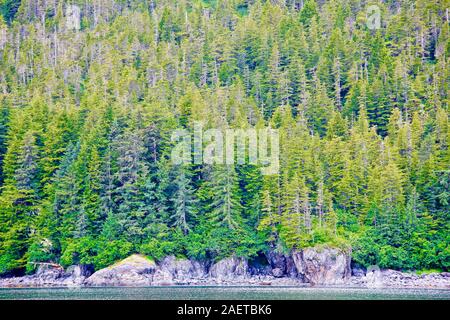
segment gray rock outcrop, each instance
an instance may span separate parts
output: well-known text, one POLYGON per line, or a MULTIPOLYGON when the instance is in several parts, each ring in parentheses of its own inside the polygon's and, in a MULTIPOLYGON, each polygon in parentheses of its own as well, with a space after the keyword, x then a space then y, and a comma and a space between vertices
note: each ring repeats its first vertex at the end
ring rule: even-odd
POLYGON ((275 268, 273 269, 272 270, 272 275, 277 278, 280 278, 284 276, 285 275, 283 270, 280 268, 275 268))
POLYGON ((142 286, 151 285, 153 281, 153 275, 156 270, 156 263, 140 255, 133 255, 109 267, 100 270, 96 272, 86 280, 85 284, 91 286, 142 286))
POLYGON ((351 275, 350 263, 351 261, 350 254, 334 248, 308 248, 300 251, 293 252, 292 256, 299 276, 303 278, 305 282, 315 285, 330 285, 345 284, 349 279, 351 275))
POLYGON ((205 265, 197 261, 190 260, 186 259, 179 259, 173 256, 168 256, 161 261, 158 265, 158 267, 153 277, 153 284, 188 284, 192 282, 200 279, 204 279, 207 275, 205 265))
POLYGON ((171 274, 174 279, 199 278, 204 278, 207 274, 206 269, 204 265, 197 261, 190 260, 186 259, 178 259, 173 256, 169 256, 164 258, 159 265, 160 270, 165 270, 171 274))
POLYGON ((245 278, 249 276, 248 266, 248 262, 246 259, 234 257, 230 257, 219 261, 211 266, 209 272, 209 276, 220 280, 224 280, 232 278, 245 278))
POLYGON ((284 276, 291 277, 297 277, 297 270, 293 259, 291 255, 286 255, 273 251, 269 251, 265 254, 272 268, 272 274, 276 277, 280 277, 284 276))
POLYGON ((47 287, 82 286, 85 280, 90 274, 89 269, 85 266, 71 266, 65 271, 62 267, 48 264, 44 264, 39 266, 37 270, 34 274, 21 277, 17 277, 0 279, 0 287, 47 287))
POLYGON ((157 263, 141 255, 133 255, 115 264, 100 270, 91 275, 91 269, 87 266, 79 265, 71 266, 65 270, 61 266, 54 264, 41 264, 35 274, 21 277, 5 278, 0 278, 0 287, 60 287, 83 286, 127 286, 176 285, 276 285, 301 286, 309 284, 316 285, 348 285, 373 288, 439 288, 450 289, 450 273, 442 273, 420 274, 388 270, 380 270, 374 266, 363 269, 354 267, 351 271, 350 264, 350 252, 332 248, 325 247, 321 248, 309 248, 293 252, 291 256, 274 253, 267 253, 250 262, 243 258, 232 257, 221 260, 209 266, 206 262, 202 262, 169 256, 157 263))
POLYGON ((402 272, 388 269, 384 270, 368 270, 364 276, 355 276, 351 278, 350 285, 371 288, 433 288, 450 289, 450 274, 445 272, 439 273, 419 274, 411 272, 402 272))

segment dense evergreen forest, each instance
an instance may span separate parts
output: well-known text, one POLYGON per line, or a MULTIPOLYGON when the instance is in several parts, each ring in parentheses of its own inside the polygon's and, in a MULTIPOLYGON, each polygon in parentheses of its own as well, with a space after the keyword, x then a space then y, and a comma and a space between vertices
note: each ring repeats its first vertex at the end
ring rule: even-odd
POLYGON ((170 254, 198 259, 219 259, 233 255, 251 258, 270 249, 280 252, 318 245, 351 248, 354 263, 405 270, 450 269, 450 189, 449 58, 450 54, 448 1, 433 0, 365 1, 351 0, 0 0, 0 276, 34 271, 32 262, 52 261, 67 266, 73 264, 92 264, 98 269, 136 252, 158 259, 170 254), (257 165, 173 165, 170 158, 173 130, 180 128, 191 130, 195 121, 203 121, 206 128, 277 128, 280 133, 280 173, 264 176, 257 165), (366 6, 376 4, 381 10, 381 28, 368 28, 366 6), (69 4, 79 7, 80 22, 70 15, 69 4))

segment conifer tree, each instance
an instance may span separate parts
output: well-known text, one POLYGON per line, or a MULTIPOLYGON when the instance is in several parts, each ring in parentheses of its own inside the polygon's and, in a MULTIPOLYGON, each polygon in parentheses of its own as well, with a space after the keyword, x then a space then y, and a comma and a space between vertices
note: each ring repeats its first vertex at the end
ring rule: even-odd
POLYGON ((242 206, 239 200, 239 186, 236 172, 234 166, 230 165, 224 165, 223 167, 217 166, 213 168, 210 184, 211 201, 209 214, 213 222, 220 226, 224 226, 230 229, 235 229, 240 227, 240 223, 242 223, 242 206))
POLYGON ((174 182, 176 190, 175 190, 173 203, 174 213, 172 216, 173 226, 180 228, 185 235, 192 230, 192 223, 195 218, 196 214, 196 207, 197 203, 191 183, 191 173, 187 167, 180 167, 175 170, 176 177, 174 182))

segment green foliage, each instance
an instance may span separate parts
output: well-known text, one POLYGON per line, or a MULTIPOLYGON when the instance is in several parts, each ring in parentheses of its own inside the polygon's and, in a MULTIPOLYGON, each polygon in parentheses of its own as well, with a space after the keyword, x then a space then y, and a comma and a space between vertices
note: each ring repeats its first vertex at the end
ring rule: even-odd
POLYGON ((61 255, 60 262, 63 266, 67 266, 75 264, 92 265, 97 269, 101 269, 129 256, 133 251, 134 247, 132 243, 122 240, 107 241, 103 239, 96 240, 89 237, 75 239, 69 242, 61 255))
POLYGON ((139 252, 148 256, 156 260, 162 260, 166 256, 171 255, 176 253, 175 250, 178 244, 173 241, 152 239, 147 243, 141 245, 139 252))
POLYGON ((104 241, 100 240, 98 244, 97 255, 94 260, 94 265, 96 269, 104 268, 111 265, 115 262, 127 257, 134 252, 134 247, 132 243, 122 240, 108 241, 104 241))
POLYGON ((95 240, 88 237, 73 239, 68 242, 61 256, 60 261, 61 265, 65 266, 69 266, 75 264, 83 264, 87 265, 94 264, 95 259, 98 252, 98 247, 99 243, 95 240))
POLYGON ((67 30, 64 9, 68 1, 46 1, 38 11, 33 4, 19 6, 22 1, 0 0, 0 275, 33 272, 34 262, 50 261, 63 264, 89 264, 98 269, 136 252, 159 260, 170 254, 201 259, 218 259, 233 255, 251 258, 272 248, 283 251, 317 245, 342 247, 353 246, 353 261, 365 266, 376 264, 384 268, 449 270, 450 154, 450 130, 448 106, 448 31, 445 2, 401 1, 383 7, 383 27, 376 31, 367 29, 365 9, 359 1, 172 1, 109 0, 93 11, 91 1, 69 1, 82 11, 81 31, 67 30), (171 165, 172 131, 180 128, 191 131, 199 120, 205 128, 277 128, 280 135, 280 169, 277 175, 263 176, 260 165, 201 164, 178 166, 171 165), (416 30, 413 36, 404 30, 416 30))
POLYGON ((7 134, 9 119, 9 108, 7 108, 7 106, 2 103, 0 106, 0 160, 0 185, 4 184, 3 183, 4 178, 3 173, 3 162, 4 156, 7 150, 6 141, 7 143, 7 134))
POLYGON ((56 252, 52 249, 52 245, 47 239, 42 241, 36 241, 30 244, 28 251, 26 255, 28 262, 26 266, 26 270, 29 274, 36 269, 37 265, 33 263, 38 262, 57 261, 57 257, 56 252))
POLYGON ((440 239, 441 235, 437 231, 432 218, 425 216, 412 225, 404 222, 373 227, 365 230, 355 241, 353 248, 353 260, 363 266, 377 265, 381 268, 387 268, 407 270, 436 269, 446 269, 448 265, 448 247, 445 243, 449 240, 444 239, 440 239))
POLYGON ((20 6, 22 1, 20 0, 1 0, 0 3, 0 14, 3 16, 4 20, 10 23, 13 21, 20 6))
POLYGON ((311 20, 313 17, 317 17, 317 8, 316 1, 314 0, 308 0, 306 1, 305 1, 304 5, 301 11, 300 12, 300 20, 303 24, 308 26, 310 24, 311 20))

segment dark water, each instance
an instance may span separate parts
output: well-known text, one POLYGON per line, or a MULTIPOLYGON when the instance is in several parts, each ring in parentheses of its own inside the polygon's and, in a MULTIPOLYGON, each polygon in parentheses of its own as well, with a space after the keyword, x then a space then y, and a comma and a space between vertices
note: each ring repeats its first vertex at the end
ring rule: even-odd
POLYGON ((114 288, 54 288, 24 289, 0 289, 0 299, 68 300, 111 300, 119 299, 146 300, 155 300, 159 299, 166 300, 193 300, 197 299, 216 300, 263 300, 267 299, 300 300, 320 299, 355 300, 365 300, 370 299, 377 300, 406 299, 439 299, 450 300, 450 290, 412 289, 376 289, 354 288, 320 288, 286 287, 156 287, 134 288, 114 288))

